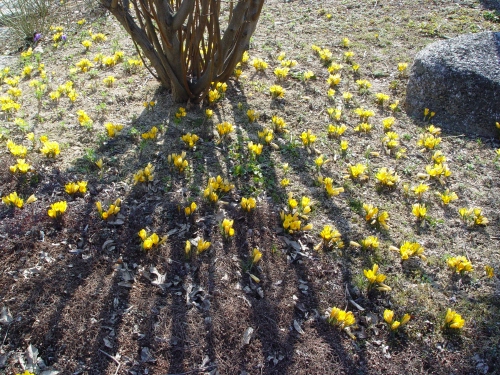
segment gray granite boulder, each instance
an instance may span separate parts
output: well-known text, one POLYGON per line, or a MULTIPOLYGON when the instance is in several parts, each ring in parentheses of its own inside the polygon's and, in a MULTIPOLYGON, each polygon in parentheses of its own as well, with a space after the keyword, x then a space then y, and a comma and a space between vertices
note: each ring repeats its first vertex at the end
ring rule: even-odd
POLYGON ((417 54, 411 70, 407 90, 405 108, 408 115, 422 119, 425 107, 437 113, 431 122, 453 132, 490 137, 499 135, 494 122, 500 122, 500 32, 484 32, 476 34, 469 34, 431 44, 417 54))

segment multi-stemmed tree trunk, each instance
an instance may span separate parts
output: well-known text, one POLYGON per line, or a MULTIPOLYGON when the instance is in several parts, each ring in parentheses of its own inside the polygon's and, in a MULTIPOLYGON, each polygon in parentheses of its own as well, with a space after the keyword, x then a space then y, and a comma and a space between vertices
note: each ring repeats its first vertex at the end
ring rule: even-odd
POLYGON ((200 102, 206 95, 212 82, 224 82, 228 80, 244 51, 248 48, 249 40, 255 29, 265 0, 104 0, 100 0, 101 4, 111 12, 125 28, 154 69, 157 77, 165 87, 171 89, 174 100, 178 102, 189 101, 200 102), (226 13, 221 12, 221 2, 227 6, 226 13))

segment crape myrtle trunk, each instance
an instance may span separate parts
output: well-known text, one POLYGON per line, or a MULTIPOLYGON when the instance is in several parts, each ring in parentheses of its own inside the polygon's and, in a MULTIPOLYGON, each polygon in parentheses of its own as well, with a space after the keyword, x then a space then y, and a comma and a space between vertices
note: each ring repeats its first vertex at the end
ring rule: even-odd
POLYGON ((250 38, 254 32, 265 0, 99 0, 102 5, 112 13, 130 35, 134 43, 141 51, 156 73, 156 77, 164 86, 172 91, 173 99, 177 102, 184 102, 188 101, 199 102, 206 96, 212 82, 224 82, 228 80, 249 44, 250 38), (226 11, 221 17, 221 5, 226 5, 226 11), (221 21, 225 26, 225 31, 221 32, 221 21))

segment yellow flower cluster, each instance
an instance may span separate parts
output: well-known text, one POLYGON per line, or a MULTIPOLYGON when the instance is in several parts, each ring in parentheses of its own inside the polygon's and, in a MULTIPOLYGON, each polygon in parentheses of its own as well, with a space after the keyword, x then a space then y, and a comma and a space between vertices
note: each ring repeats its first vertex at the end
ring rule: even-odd
POLYGON ((17 159, 17 163, 14 165, 9 167, 10 171, 13 173, 19 172, 20 173, 26 173, 32 169, 32 166, 27 163, 26 163, 25 159, 17 159))
POLYGON ((91 68, 94 66, 91 62, 90 60, 85 58, 86 59, 81 59, 80 61, 75 64, 78 69, 80 69, 81 72, 86 72, 91 68))
POLYGON ((427 209, 425 205, 426 204, 421 204, 417 203, 412 205, 412 212, 415 217, 419 220, 424 220, 427 216, 427 209))
POLYGON ((103 83, 108 87, 112 87, 115 81, 116 81, 115 77, 110 75, 111 76, 108 76, 103 79, 103 83))
POLYGON ((339 108, 327 108, 327 112, 332 120, 340 121, 342 114, 342 110, 339 108))
POLYGON ((361 121, 368 121, 369 118, 374 116, 374 111, 372 110, 365 109, 361 107, 359 107, 354 110, 354 112, 357 116, 358 115, 361 121))
POLYGON ((70 195, 79 193, 84 194, 86 193, 87 189, 87 181, 80 181, 76 182, 71 182, 65 185, 65 189, 66 193, 70 194, 70 195))
POLYGON ((300 137, 304 146, 306 147, 310 146, 315 142, 317 137, 314 135, 310 129, 309 128, 306 132, 302 132, 302 133, 300 137))
POLYGON ((84 40, 80 43, 86 48, 84 49, 89 50, 92 45, 92 41, 88 40, 84 40))
POLYGON ((448 308, 447 311, 445 318, 445 328, 448 329, 459 329, 463 328, 465 321, 458 313, 448 308))
POLYGON ((399 135, 395 132, 391 131, 387 131, 385 135, 382 140, 382 142, 388 149, 392 149, 397 147, 400 145, 399 140, 399 135))
POLYGON ((390 287, 385 284, 384 283, 385 280, 387 276, 383 274, 379 273, 378 274, 379 266, 375 263, 372 268, 373 269, 365 269, 363 272, 369 283, 368 289, 370 289, 376 286, 377 291, 390 291, 391 289, 390 287))
POLYGON ((184 212, 186 216, 189 216, 194 213, 194 212, 197 208, 197 206, 195 202, 193 201, 191 204, 184 208, 184 212))
POLYGON ((178 111, 175 113, 175 117, 178 119, 179 119, 186 116, 187 115, 186 111, 184 107, 179 107, 178 111))
POLYGON ((253 109, 249 109, 248 111, 247 109, 247 116, 250 123, 252 123, 258 120, 259 118, 259 113, 253 109))
POLYGON ((223 236, 226 238, 234 236, 235 232, 234 228, 233 227, 234 220, 230 220, 226 218, 225 218, 221 224, 222 232, 223 236))
POLYGON ((276 67, 274 71, 275 76, 279 79, 277 80, 281 80, 286 78, 289 72, 289 68, 287 67, 276 67))
POLYGON ((40 150, 46 157, 51 158, 55 158, 60 152, 60 150, 58 142, 54 141, 50 141, 45 137, 41 137, 40 140, 42 142, 43 146, 40 150))
POLYGON ((406 260, 410 258, 411 257, 417 256, 423 260, 427 259, 426 258, 423 253, 424 253, 424 249, 419 243, 415 242, 413 242, 405 241, 401 246, 399 249, 393 246, 390 247, 390 250, 398 251, 400 254, 402 260, 406 260))
POLYGON ((361 247, 365 250, 374 250, 378 248, 379 248, 379 242, 378 237, 374 236, 368 236, 360 241, 361 243, 360 242, 361 247))
POLYGON ((217 202, 219 197, 218 193, 224 193, 228 192, 234 188, 234 185, 225 179, 220 176, 215 177, 210 177, 208 181, 207 186, 204 190, 204 197, 213 202, 217 202))
POLYGON ((318 182, 324 185, 326 191, 329 196, 336 196, 345 191, 343 187, 333 187, 333 179, 329 177, 323 178, 320 175, 318 178, 318 182))
POLYGON ((341 125, 336 126, 332 124, 329 124, 328 127, 328 135, 334 138, 338 138, 342 135, 344 134, 347 129, 347 126, 343 124, 341 125))
POLYGON ((372 125, 366 122, 361 122, 363 123, 358 124, 354 129, 355 132, 362 133, 367 133, 371 131, 372 127, 372 125))
POLYGON ((357 84, 359 89, 362 90, 367 90, 372 87, 372 85, 368 80, 364 79, 358 79, 360 80, 356 80, 356 84, 357 84))
POLYGON ((277 99, 277 98, 280 99, 284 98, 285 93, 285 89, 281 86, 277 85, 274 85, 270 86, 270 93, 272 98, 277 99))
POLYGON ((364 180, 368 178, 365 174, 367 167, 366 165, 359 163, 355 164, 357 165, 349 165, 348 168, 349 177, 353 179, 357 179, 364 180))
POLYGON ((329 324, 339 327, 341 330, 355 324, 356 322, 353 312, 341 310, 337 307, 333 307, 331 311, 327 320, 329 324))
POLYGON ((107 131, 108 136, 112 138, 116 136, 123 128, 123 125, 119 124, 114 124, 110 122, 106 123, 105 122, 104 126, 107 131))
POLYGON ((17 195, 17 192, 14 192, 6 196, 2 197, 2 201, 5 205, 10 206, 14 206, 20 208, 22 208, 24 204, 24 200, 17 195))
POLYGON ((385 186, 391 187, 395 185, 400 179, 397 173, 392 170, 385 167, 381 167, 378 171, 375 176, 379 183, 385 186))
MULTIPOLYGON (((211 243, 212 242, 206 241, 202 238, 198 238, 196 246, 197 246, 197 254, 199 254, 206 250, 210 247, 211 243)), ((191 254, 191 243, 188 239, 185 244, 185 253, 188 258, 191 254)))
POLYGON ((459 208, 459 213, 463 221, 467 223, 471 221, 473 225, 486 225, 490 222, 489 221, 486 217, 482 215, 482 209, 478 208, 469 208, 471 209, 463 208, 459 208))
POLYGON ((449 189, 447 189, 442 193, 436 193, 441 199, 444 205, 446 205, 453 201, 458 199, 458 197, 456 193, 454 192, 450 192, 449 189))
POLYGON ((282 132, 287 132, 286 126, 287 126, 286 122, 285 121, 282 117, 277 116, 273 116, 272 118, 272 122, 274 129, 277 133, 282 132))
POLYGON ((305 196, 304 195, 300 201, 300 205, 293 197, 293 193, 288 193, 288 207, 291 213, 286 213, 285 211, 281 211, 280 215, 283 223, 283 228, 291 234, 295 231, 303 230, 304 231, 310 230, 314 227, 311 223, 303 227, 300 218, 307 219, 307 214, 312 211, 310 206, 311 202, 309 197, 305 196))
POLYGON ((334 228, 329 225, 325 225, 319 235, 322 240, 319 244, 314 247, 315 250, 319 250, 323 248, 329 249, 335 247, 341 249, 344 247, 344 243, 342 240, 340 232, 334 228))
POLYGON ((390 329, 394 331, 408 323, 408 322, 411 318, 410 314, 405 314, 401 319, 400 321, 394 320, 394 312, 391 310, 387 309, 384 311, 383 318, 384 316, 384 321, 389 325, 390 329))
POLYGON ((317 54, 322 62, 326 65, 330 63, 332 59, 332 53, 329 49, 320 47, 315 45, 312 45, 312 47, 313 51, 317 54))
POLYGON ((149 131, 141 134, 141 137, 144 139, 155 139, 157 136, 158 130, 156 126, 153 126, 149 131))
POLYGON ((174 165, 178 170, 179 173, 181 173, 187 168, 189 164, 187 160, 185 159, 186 155, 186 154, 185 150, 180 154, 173 153, 169 155, 167 159, 169 163, 174 165))
POLYGON ((114 203, 109 206, 108 210, 105 211, 103 210, 101 202, 99 201, 96 202, 96 207, 100 215, 103 220, 107 220, 111 217, 117 214, 120 210, 121 201, 118 197, 114 203))
POLYGON ((375 96, 377 103, 380 103, 378 104, 382 105, 390 99, 390 96, 386 94, 382 93, 376 93, 375 96))
POLYGON ((0 99, 0 107, 1 111, 8 113, 12 113, 17 111, 21 108, 21 104, 18 103, 9 97, 5 96, 1 96, 0 99))
POLYGON ((99 42, 103 42, 107 40, 107 38, 105 34, 101 33, 92 34, 90 31, 90 35, 93 41, 99 43, 99 42))
POLYGON ((154 177, 154 168, 151 163, 147 163, 149 164, 143 169, 140 169, 136 174, 135 173, 133 178, 134 180, 134 184, 141 183, 146 183, 152 181, 153 181, 154 177))
POLYGON ((92 128, 93 125, 93 121, 84 110, 78 110, 76 113, 78 117, 78 120, 81 126, 83 126, 87 128, 92 128))
POLYGON ((437 137, 430 133, 423 133, 425 134, 421 134, 417 142, 417 146, 423 147, 428 150, 432 150, 433 149, 440 144, 442 139, 439 137, 437 137))
POLYGON ((27 153, 27 149, 26 147, 22 145, 18 145, 15 143, 10 139, 6 142, 8 149, 12 155, 16 156, 17 157, 23 158, 25 157, 27 153))
POLYGON ((62 214, 66 212, 67 208, 67 202, 65 201, 60 201, 52 204, 48 210, 48 216, 55 219, 59 218, 62 214))
POLYGON ((341 81, 341 77, 340 73, 336 73, 338 74, 330 75, 327 79, 327 84, 331 87, 333 87, 339 85, 341 81))
POLYGON ((67 81, 62 85, 58 86, 57 90, 49 93, 49 97, 53 100, 55 101, 59 99, 61 95, 67 95, 67 96, 70 100, 72 102, 76 101, 77 95, 76 91, 73 88, 73 82, 71 81, 67 81))
POLYGON ((181 137, 181 140, 185 142, 186 146, 188 146, 188 148, 192 149, 195 147, 196 143, 199 139, 199 137, 195 134, 187 133, 181 137))
POLYGON ((363 208, 366 214, 364 219, 371 225, 379 225, 386 230, 390 229, 386 221, 389 219, 389 215, 387 211, 381 211, 376 207, 370 204, 363 204, 363 208))
POLYGON ((458 273, 463 274, 463 273, 472 271, 473 269, 471 262, 465 257, 463 256, 459 256, 455 257, 450 257, 447 261, 447 265, 458 273))
POLYGON ((164 236, 160 238, 157 234, 153 232, 149 237, 145 229, 141 229, 138 234, 142 241, 142 242, 141 246, 143 250, 150 250, 154 247, 158 246, 165 242, 168 236, 164 236))
POLYGON ((224 122, 216 125, 216 129, 218 133, 220 138, 223 139, 230 133, 234 131, 234 128, 232 124, 228 122, 224 122))
POLYGON ((256 206, 256 202, 255 198, 251 197, 250 198, 242 197, 241 202, 240 204, 242 209, 248 212, 251 212, 256 206))
POLYGON ((267 70, 268 65, 263 59, 259 58, 254 58, 252 62, 252 66, 257 70, 255 71, 264 71, 266 68, 267 70))
POLYGON ((261 154, 263 149, 263 145, 261 144, 254 144, 254 143, 250 141, 247 146, 249 151, 253 158, 260 155, 261 154))
POLYGON ((263 140, 268 144, 272 141, 274 137, 274 133, 273 130, 266 127, 263 130, 258 132, 258 134, 259 138, 263 140))
POLYGON ((384 128, 386 131, 391 129, 395 122, 395 118, 393 117, 387 117, 382 120, 382 124, 384 128))

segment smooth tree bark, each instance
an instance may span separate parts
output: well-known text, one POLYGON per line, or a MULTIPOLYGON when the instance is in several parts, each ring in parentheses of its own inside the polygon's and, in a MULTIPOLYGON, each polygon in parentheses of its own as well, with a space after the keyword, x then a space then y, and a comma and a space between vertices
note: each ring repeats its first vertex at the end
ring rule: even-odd
POLYGON ((228 80, 244 52, 248 49, 250 38, 254 32, 265 0, 99 0, 101 4, 111 12, 129 33, 136 46, 140 49, 156 73, 156 78, 166 87, 171 89, 173 97, 176 102, 194 101, 199 102, 205 97, 213 82, 224 82, 228 80), (226 13, 221 14, 221 4, 227 5, 226 13), (221 31, 222 23, 225 30, 221 31))

